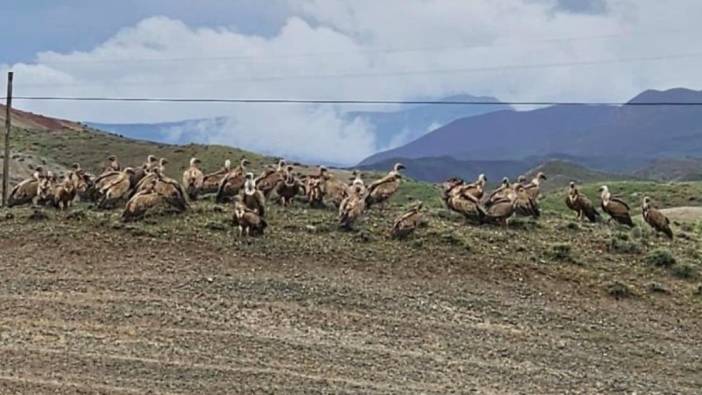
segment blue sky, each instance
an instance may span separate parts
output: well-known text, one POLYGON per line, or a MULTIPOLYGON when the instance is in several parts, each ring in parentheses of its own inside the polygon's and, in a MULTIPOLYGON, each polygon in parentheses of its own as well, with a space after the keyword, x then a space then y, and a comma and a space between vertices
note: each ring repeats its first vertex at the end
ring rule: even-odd
MULTIPOLYGON (((527 101, 625 101, 646 89, 665 89, 675 87, 702 88, 702 55, 695 44, 702 31, 702 0, 441 0, 3 0, 0 5, 4 46, 0 54, 0 75, 9 70, 15 71, 15 94, 27 96, 87 96, 136 97, 348 99, 396 100, 444 97, 463 94, 527 101)), ((369 109, 339 106, 205 105, 17 101, 23 109, 69 119, 109 123, 141 123, 224 117, 227 121, 201 125, 194 130, 204 141, 293 156, 352 163, 382 148, 377 145, 372 127, 361 119, 343 116, 347 111, 369 109), (289 144, 292 135, 306 144, 289 144)))
POLYGON ((3 38, 6 42, 0 54, 0 63, 28 62, 34 59, 37 52, 50 50, 64 52, 79 50, 88 50, 111 37, 121 28, 134 25, 142 19, 157 15, 161 15, 180 20, 192 26, 226 26, 247 34, 254 33, 264 35, 274 34, 286 18, 288 10, 285 2, 277 0, 121 0, 117 1, 105 0, 3 0, 0 4, 0 15, 3 15, 3 38))

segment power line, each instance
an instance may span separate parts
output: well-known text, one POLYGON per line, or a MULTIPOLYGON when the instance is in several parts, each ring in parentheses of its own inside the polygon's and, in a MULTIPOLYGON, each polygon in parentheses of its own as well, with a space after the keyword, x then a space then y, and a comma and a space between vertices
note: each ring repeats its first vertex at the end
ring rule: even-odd
POLYGON ((443 100, 434 101, 428 100, 369 100, 335 99, 275 99, 227 98, 151 98, 129 97, 73 97, 51 96, 14 96, 13 100, 44 101, 70 101, 93 102, 136 102, 159 103, 231 103, 254 104, 328 104, 351 105, 464 105, 543 106, 702 106, 702 102, 666 102, 662 101, 650 102, 630 102, 596 101, 589 102, 581 101, 477 101, 443 100))
POLYGON ((427 70, 405 70, 373 73, 355 72, 328 74, 305 74, 285 76, 245 77, 234 79, 203 81, 181 81, 183 80, 150 82, 143 81, 121 82, 106 84, 95 83, 91 84, 71 83, 60 84, 52 83, 33 83, 23 84, 19 87, 81 87, 130 86, 162 86, 185 85, 214 85, 226 83, 247 82, 261 82, 314 79, 354 78, 375 77, 399 77, 411 75, 444 74, 485 72, 557 68, 579 66, 594 66, 598 65, 671 60, 698 57, 702 56, 702 52, 685 53, 637 57, 604 59, 566 62, 551 62, 521 65, 511 65, 465 68, 454 68, 427 70))

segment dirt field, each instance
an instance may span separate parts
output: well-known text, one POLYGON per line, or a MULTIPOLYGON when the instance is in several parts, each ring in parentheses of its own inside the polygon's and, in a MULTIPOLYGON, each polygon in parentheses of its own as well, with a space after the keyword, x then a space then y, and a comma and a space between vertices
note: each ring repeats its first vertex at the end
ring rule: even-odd
POLYGON ((301 235, 278 224, 276 233, 253 241, 235 240, 231 228, 209 232, 204 225, 191 225, 200 232, 184 234, 147 224, 131 227, 59 217, 37 222, 25 220, 26 210, 0 222, 0 361, 0 393, 153 393, 158 394, 305 393, 698 393, 702 386, 702 298, 691 294, 696 283, 663 279, 672 294, 659 293, 616 299, 607 293, 603 285, 618 277, 635 285, 661 279, 660 272, 629 269, 612 259, 592 266, 532 263, 512 242, 526 232, 480 229, 475 237, 503 237, 504 246, 491 245, 468 252, 462 245, 428 249, 410 241, 398 244, 394 255, 383 254, 384 242, 359 243, 326 249, 315 241, 321 238, 343 245, 359 235, 301 235))

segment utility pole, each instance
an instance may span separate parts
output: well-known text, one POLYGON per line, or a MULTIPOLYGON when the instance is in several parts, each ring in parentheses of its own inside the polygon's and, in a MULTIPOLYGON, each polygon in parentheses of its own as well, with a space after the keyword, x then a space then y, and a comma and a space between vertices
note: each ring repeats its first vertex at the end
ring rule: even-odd
POLYGON ((7 206, 9 180, 10 141, 11 121, 12 94, 13 72, 8 72, 7 93, 6 101, 5 140, 5 144, 3 166, 3 179, 2 202, 3 207, 7 206))

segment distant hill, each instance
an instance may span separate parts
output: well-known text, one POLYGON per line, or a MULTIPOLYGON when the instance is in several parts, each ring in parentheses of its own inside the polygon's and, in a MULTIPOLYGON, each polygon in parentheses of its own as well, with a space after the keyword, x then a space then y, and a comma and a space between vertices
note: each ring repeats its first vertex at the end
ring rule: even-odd
POLYGON ((556 159, 532 159, 520 161, 463 161, 448 157, 436 157, 434 158, 404 159, 393 158, 369 165, 361 165, 358 169, 365 170, 388 171, 396 162, 402 162, 407 168, 404 173, 414 179, 432 182, 439 182, 451 177, 458 177, 468 180, 474 180, 481 174, 485 174, 490 184, 499 183, 504 176, 514 180, 520 175, 525 174, 530 180, 538 171, 542 171, 550 177, 545 185, 546 189, 565 186, 572 180, 581 183, 587 183, 605 180, 622 180, 635 179, 635 177, 594 170, 569 161, 556 159))
MULTIPOLYGON (((361 166, 383 161, 389 158, 417 158, 449 156, 459 160, 520 160, 530 157, 541 157, 557 154, 567 155, 586 159, 591 157, 608 158, 604 162, 600 160, 597 168, 608 171, 631 171, 644 166, 652 159, 659 158, 689 156, 702 156, 702 108, 695 106, 555 106, 528 111, 505 110, 459 119, 401 147, 376 154, 362 161, 361 166)), ((633 98, 631 102, 702 102, 702 92, 679 88, 663 91, 647 91, 633 98)))
MULTIPOLYGON (((370 125, 375 135, 376 149, 380 150, 398 146, 414 140, 433 130, 457 119, 511 108, 507 105, 498 104, 477 106, 463 105, 419 105, 405 106, 401 109, 396 111, 357 111, 345 113, 344 118, 349 122, 355 119, 362 119, 370 125)), ((99 129, 121 134, 131 138, 174 144, 206 143, 207 129, 218 130, 226 124, 226 117, 207 119, 196 119, 173 122, 128 124, 87 122, 89 126, 99 129)), ((470 102, 483 101, 498 102, 496 98, 465 95, 460 95, 440 99, 446 101, 463 101, 470 102)), ((256 131, 246 131, 252 133, 256 131)))
POLYGON ((646 166, 632 173, 638 177, 655 180, 676 181, 698 181, 702 180, 702 158, 682 158, 678 159, 664 158, 653 160, 646 166))

